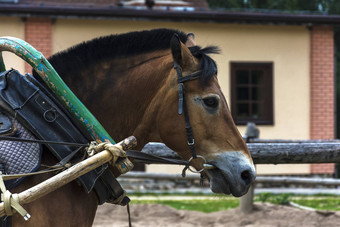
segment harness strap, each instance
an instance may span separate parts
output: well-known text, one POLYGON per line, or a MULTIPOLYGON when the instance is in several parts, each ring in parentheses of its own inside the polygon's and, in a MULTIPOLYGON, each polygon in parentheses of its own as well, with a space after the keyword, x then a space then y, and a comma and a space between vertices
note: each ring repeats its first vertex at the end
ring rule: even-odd
POLYGON ((148 164, 166 164, 183 165, 187 165, 187 161, 174 159, 168 158, 164 158, 149 154, 144 153, 139 151, 131 150, 126 151, 126 153, 129 158, 133 158, 137 160, 135 161, 139 161, 148 164))
POLYGON ((178 85, 179 99, 179 103, 178 114, 180 114, 180 116, 183 112, 184 97, 184 93, 183 88, 184 87, 183 83, 179 83, 178 85))
POLYGON ((178 81, 178 83, 182 83, 192 80, 196 79, 201 75, 202 71, 200 70, 198 71, 197 71, 187 76, 179 78, 178 81))
POLYGON ((22 177, 26 177, 36 175, 52 172, 54 172, 64 169, 64 167, 59 166, 61 167, 51 169, 38 171, 36 172, 21 174, 7 174, 2 176, 3 180, 7 181, 8 180, 17 179, 22 177))
POLYGON ((29 139, 25 139, 16 137, 4 136, 0 136, 0 140, 14 141, 23 142, 32 143, 47 144, 64 145, 70 146, 87 147, 88 145, 89 144, 76 143, 68 142, 50 141, 45 140, 29 139))
POLYGON ((132 227, 131 216, 130 207, 128 202, 127 206, 127 210, 128 218, 129 227, 132 227))
MULTIPOLYGON (((187 137, 188 145, 191 152, 193 158, 196 159, 197 157, 195 149, 195 143, 193 135, 193 131, 191 126, 188 112, 186 103, 186 99, 184 97, 183 108, 185 120, 185 126, 187 137)), ((183 93, 184 95, 184 90, 183 93)))
POLYGON ((186 177, 186 172, 189 168, 190 162, 187 162, 185 166, 182 171, 182 174, 181 174, 183 178, 186 177))

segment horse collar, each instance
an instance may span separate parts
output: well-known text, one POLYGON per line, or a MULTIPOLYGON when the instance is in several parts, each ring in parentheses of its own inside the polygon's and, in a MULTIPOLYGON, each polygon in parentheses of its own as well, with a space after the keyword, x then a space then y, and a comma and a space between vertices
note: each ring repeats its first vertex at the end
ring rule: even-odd
MULTIPOLYGON (((175 70, 176 68, 177 76, 178 87, 179 97, 179 101, 178 114, 180 114, 184 113, 185 123, 186 132, 187 136, 187 143, 191 152, 192 156, 187 163, 185 167, 182 172, 182 176, 184 177, 185 175, 185 171, 189 168, 190 164, 190 163, 193 159, 200 158, 204 160, 205 161, 204 157, 196 154, 195 147, 195 142, 192 129, 190 122, 185 96, 184 85, 185 82, 199 78, 201 71, 198 71, 184 77, 182 76, 182 72, 180 67, 175 61, 174 66, 175 70)), ((196 172, 200 172, 199 173, 203 171, 203 167, 202 169, 196 172)))

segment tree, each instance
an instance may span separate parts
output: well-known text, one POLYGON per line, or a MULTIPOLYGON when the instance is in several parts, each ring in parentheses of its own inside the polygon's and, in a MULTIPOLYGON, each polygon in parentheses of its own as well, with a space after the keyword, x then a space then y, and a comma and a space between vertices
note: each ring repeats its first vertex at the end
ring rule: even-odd
POLYGON ((234 9, 241 9, 246 10, 253 9, 251 10, 258 9, 274 10, 287 11, 306 11, 320 13, 325 13, 340 14, 340 2, 335 0, 207 0, 209 5, 211 8, 234 9))

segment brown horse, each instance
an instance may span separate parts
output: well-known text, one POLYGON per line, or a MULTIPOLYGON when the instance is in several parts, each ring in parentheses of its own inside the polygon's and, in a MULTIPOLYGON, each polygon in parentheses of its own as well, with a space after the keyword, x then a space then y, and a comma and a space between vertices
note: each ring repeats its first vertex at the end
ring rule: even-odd
MULTIPOLYGON (((104 126, 111 136, 118 141, 133 134, 137 138, 139 150, 148 142, 162 142, 175 151, 184 159, 189 160, 192 156, 187 142, 186 121, 183 115, 178 114, 179 96, 178 73, 182 74, 183 78, 193 74, 199 75, 199 79, 194 79, 184 82, 185 104, 195 143, 195 153, 203 157, 210 164, 217 168, 209 170, 204 170, 204 174, 209 178, 211 190, 216 193, 232 194, 236 196, 244 195, 255 177, 254 165, 247 147, 233 121, 224 96, 218 83, 216 64, 207 54, 217 52, 215 47, 202 48, 191 45, 185 33, 176 30, 159 29, 153 30, 99 38, 76 46, 53 56, 49 60, 68 85, 104 126)), ((94 192, 87 194, 76 182, 72 182, 58 190, 34 202, 24 206, 33 217, 26 223, 18 214, 14 215, 13 222, 14 226, 30 225, 35 226, 92 226, 98 203, 97 198, 94 192)), ((49 175, 29 177, 18 187, 13 192, 20 192, 51 176, 49 175)), ((43 156, 42 164, 53 164, 57 161, 46 151, 43 156)), ((191 165, 200 170, 204 162, 202 158, 196 158, 191 161, 191 165)))

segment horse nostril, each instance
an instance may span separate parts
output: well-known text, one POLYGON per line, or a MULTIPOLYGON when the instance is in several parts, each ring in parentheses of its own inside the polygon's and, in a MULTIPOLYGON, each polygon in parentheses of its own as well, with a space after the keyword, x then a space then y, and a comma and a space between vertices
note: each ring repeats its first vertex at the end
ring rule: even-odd
POLYGON ((242 172, 241 175, 242 180, 247 184, 245 185, 249 185, 251 182, 252 184, 252 182, 254 178, 252 173, 250 172, 252 171, 246 170, 242 172))

